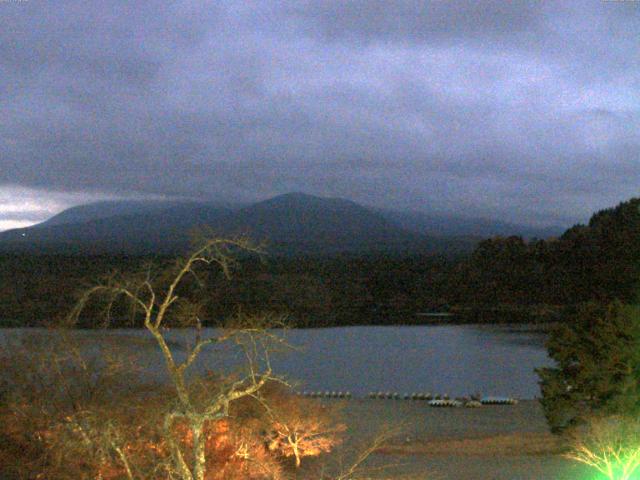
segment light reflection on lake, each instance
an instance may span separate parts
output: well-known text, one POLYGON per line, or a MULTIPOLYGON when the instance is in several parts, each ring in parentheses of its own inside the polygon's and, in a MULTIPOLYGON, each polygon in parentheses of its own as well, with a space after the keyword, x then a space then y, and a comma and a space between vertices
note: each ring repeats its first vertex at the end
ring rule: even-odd
MULTIPOLYGON (((284 332, 287 341, 300 349, 286 354, 277 354, 272 359, 274 371, 299 384, 299 390, 351 391, 354 395, 366 395, 369 391, 424 392, 447 394, 457 396, 478 392, 488 395, 506 395, 522 398, 532 398, 539 395, 537 376, 532 369, 552 364, 543 346, 544 335, 521 326, 491 325, 455 325, 451 326, 379 326, 292 330, 284 332)), ((141 330, 92 331, 84 330, 76 333, 91 344, 99 342, 114 341, 144 355, 149 369, 162 373, 162 362, 151 340, 144 341, 148 334, 141 330)), ((187 342, 183 331, 172 331, 169 336, 176 350, 183 350, 187 342)), ((210 356, 201 363, 211 369, 221 368, 219 357, 210 356)), ((25 329, 1 329, 0 337, 5 339, 25 329)))

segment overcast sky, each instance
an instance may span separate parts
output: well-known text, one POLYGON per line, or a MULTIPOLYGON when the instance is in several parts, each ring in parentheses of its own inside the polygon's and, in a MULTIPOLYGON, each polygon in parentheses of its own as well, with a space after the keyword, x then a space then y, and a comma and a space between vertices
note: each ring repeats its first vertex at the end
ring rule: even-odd
POLYGON ((207 200, 247 201, 292 191, 349 198, 369 205, 498 218, 520 223, 569 225, 587 219, 591 212, 640 194, 640 1, 379 1, 375 0, 266 2, 103 0, 0 0, 0 230, 41 220, 71 205, 104 198, 186 197, 207 200))

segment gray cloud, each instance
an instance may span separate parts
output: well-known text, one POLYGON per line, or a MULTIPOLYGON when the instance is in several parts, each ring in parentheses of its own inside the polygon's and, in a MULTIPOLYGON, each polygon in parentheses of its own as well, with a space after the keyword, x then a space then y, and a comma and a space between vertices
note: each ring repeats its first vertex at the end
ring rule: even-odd
POLYGON ((508 2, 497 0, 488 0, 481 2, 460 2, 403 0, 394 2, 370 2, 366 0, 347 1, 340 0, 319 3, 311 1, 302 2, 292 12, 304 19, 305 23, 311 25, 311 31, 329 40, 337 40, 363 38, 370 42, 390 41, 395 42, 446 42, 453 38, 458 39, 468 39, 476 43, 480 41, 512 40, 514 35, 532 35, 544 31, 543 16, 540 3, 508 2))
MULTIPOLYGON (((590 212, 637 194, 640 166, 640 5, 636 2, 416 2, 327 1, 323 2, 197 2, 177 1, 96 2, 34 0, 0 3, 0 13, 7 28, 0 29, 0 191, 11 185, 53 197, 64 192, 76 192, 58 207, 96 197, 165 195, 206 199, 249 200, 294 190, 342 196, 373 205, 499 217, 526 223, 569 223, 586 219, 590 212)), ((0 220, 19 217, 0 206, 0 220)))
POLYGON ((15 185, 5 185, 0 188, 0 231, 9 229, 22 227, 41 222, 51 217, 62 210, 74 205, 102 200, 109 200, 118 198, 110 194, 98 193, 61 192, 48 190, 42 190, 15 185))

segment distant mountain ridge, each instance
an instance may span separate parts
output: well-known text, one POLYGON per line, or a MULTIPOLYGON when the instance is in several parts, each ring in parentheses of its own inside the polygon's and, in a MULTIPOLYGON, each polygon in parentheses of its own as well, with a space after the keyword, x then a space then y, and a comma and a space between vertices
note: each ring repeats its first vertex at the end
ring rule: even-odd
POLYGON ((232 207, 188 201, 108 201, 70 208, 42 223, 28 228, 16 229, 0 233, 0 252, 57 253, 122 253, 131 254, 180 252, 188 248, 190 231, 200 226, 205 226, 222 235, 246 234, 258 241, 265 241, 270 252, 278 254, 312 254, 361 253, 379 251, 415 253, 457 254, 471 251, 478 239, 465 234, 465 229, 459 229, 457 236, 445 237, 429 234, 428 225, 410 216, 367 208, 352 201, 338 198, 325 198, 299 193, 289 193, 249 205, 232 207))
POLYGON ((521 236, 527 239, 546 239, 552 237, 558 237, 564 233, 566 227, 559 226, 537 227, 510 223, 483 218, 446 215, 439 215, 416 211, 401 211, 385 210, 381 212, 387 219, 408 230, 425 233, 436 236, 468 236, 486 238, 496 236, 521 236))

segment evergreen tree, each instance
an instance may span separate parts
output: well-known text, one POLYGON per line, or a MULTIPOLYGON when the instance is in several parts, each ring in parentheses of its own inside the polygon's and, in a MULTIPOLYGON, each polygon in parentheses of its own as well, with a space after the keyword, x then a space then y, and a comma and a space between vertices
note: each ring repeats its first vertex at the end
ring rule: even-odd
POLYGON ((536 370, 541 379, 542 405, 548 422, 553 432, 558 433, 569 427, 575 426, 593 415, 634 414, 640 411, 640 317, 638 308, 624 305, 617 300, 607 305, 589 303, 581 305, 571 318, 552 333, 547 344, 550 357, 556 362, 556 367, 536 370))

